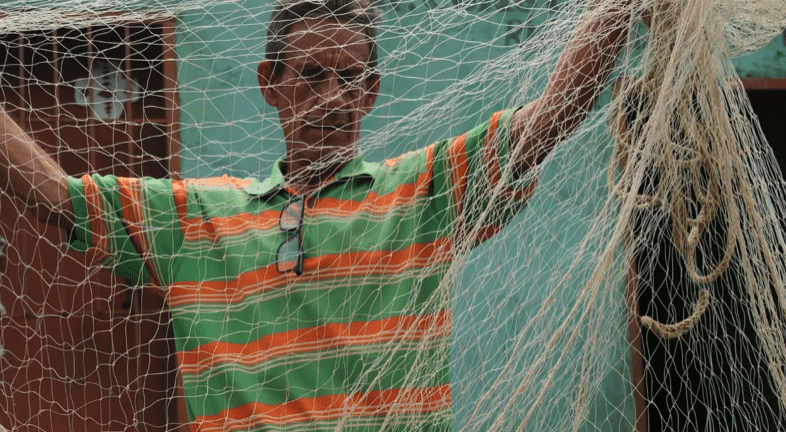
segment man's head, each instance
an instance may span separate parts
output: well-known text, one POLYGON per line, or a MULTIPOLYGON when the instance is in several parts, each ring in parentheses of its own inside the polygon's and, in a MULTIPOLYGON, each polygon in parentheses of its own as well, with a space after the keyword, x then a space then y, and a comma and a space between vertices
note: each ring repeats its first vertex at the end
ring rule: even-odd
POLYGON ((282 56, 286 46, 286 39, 292 25, 309 18, 332 18, 341 23, 358 25, 366 36, 368 40, 370 51, 368 66, 372 71, 376 69, 378 63, 377 22, 381 16, 377 8, 371 7, 371 0, 278 0, 274 8, 268 26, 265 59, 272 64, 274 73, 280 73, 282 56))
POLYGON ((368 0, 328 0, 324 1, 282 0, 277 6, 271 19, 266 58, 258 67, 259 84, 266 101, 277 109, 287 144, 287 154, 289 169, 307 168, 320 171, 334 171, 354 157, 356 144, 360 136, 360 121, 373 107, 379 87, 379 77, 376 70, 376 13, 368 4, 368 0))

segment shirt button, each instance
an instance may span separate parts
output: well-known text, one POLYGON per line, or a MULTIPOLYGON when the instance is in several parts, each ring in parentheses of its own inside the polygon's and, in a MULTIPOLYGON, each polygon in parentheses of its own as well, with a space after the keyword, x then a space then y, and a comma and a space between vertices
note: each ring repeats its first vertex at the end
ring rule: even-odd
POLYGON ((315 200, 314 197, 308 197, 306 201, 306 204, 308 208, 313 208, 315 200))

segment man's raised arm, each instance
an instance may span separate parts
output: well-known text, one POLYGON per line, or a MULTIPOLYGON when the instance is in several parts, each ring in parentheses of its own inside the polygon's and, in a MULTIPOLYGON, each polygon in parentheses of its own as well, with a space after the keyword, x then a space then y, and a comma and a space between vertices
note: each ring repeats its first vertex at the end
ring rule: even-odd
POLYGON ((73 209, 70 201, 66 174, 56 162, 34 142, 32 138, 0 108, 0 171, 0 185, 3 191, 8 191, 23 201, 36 215, 39 221, 57 225, 67 230, 73 228, 73 209))
POLYGON ((630 23, 630 0, 599 0, 592 9, 584 13, 587 17, 569 42, 558 62, 541 97, 517 112, 513 120, 512 142, 517 144, 518 157, 514 161, 515 174, 520 175, 543 160, 559 142, 565 139, 575 131, 583 121, 602 91, 615 64, 630 23))

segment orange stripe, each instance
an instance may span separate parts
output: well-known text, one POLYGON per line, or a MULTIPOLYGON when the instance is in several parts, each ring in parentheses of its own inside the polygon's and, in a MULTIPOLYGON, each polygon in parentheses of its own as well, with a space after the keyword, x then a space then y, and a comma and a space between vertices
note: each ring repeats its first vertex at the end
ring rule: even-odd
POLYGON ((341 253, 308 258, 304 259, 304 275, 298 276, 291 272, 282 274, 277 271, 275 264, 246 272, 229 282, 217 281, 208 281, 202 282, 194 281, 173 283, 167 290, 170 307, 201 303, 211 303, 228 304, 242 302, 247 296, 256 294, 294 282, 311 282, 334 278, 397 274, 407 269, 424 267, 450 261, 452 258, 450 238, 440 238, 432 242, 414 244, 399 251, 362 251, 341 253))
POLYGON ((178 217, 185 236, 185 228, 182 222, 186 221, 188 213, 187 212, 187 185, 185 181, 174 180, 172 181, 173 195, 173 199, 178 217))
POLYGON ((457 214, 461 215, 463 204, 463 199, 466 191, 468 179, 467 173, 468 169, 466 154, 466 133, 454 139, 450 145, 448 151, 450 172, 451 172, 454 196, 454 201, 457 207, 457 214))
POLYGON ((449 314, 445 311, 425 316, 400 316, 365 322, 333 323, 268 335, 249 343, 210 342, 188 351, 177 353, 181 372, 187 374, 196 374, 222 363, 230 363, 251 366, 278 357, 302 353, 323 351, 342 347, 364 345, 394 341, 414 341, 438 338, 449 334, 449 314))
POLYGON ((449 409, 452 403, 450 385, 442 385, 433 387, 417 389, 397 389, 381 390, 345 395, 331 395, 298 399, 281 404, 273 405, 258 403, 251 403, 224 410, 216 415, 197 417, 196 422, 200 431, 212 431, 247 430, 264 424, 280 426, 304 422, 333 420, 349 417, 372 416, 381 417, 393 414, 420 414, 449 409))
POLYGON ((498 138, 496 134, 499 120, 503 112, 498 112, 492 115, 483 148, 483 162, 491 185, 496 185, 500 179, 500 169, 498 153, 498 138))
POLYGON ((143 260, 145 266, 150 276, 152 284, 160 287, 161 284, 151 260, 149 248, 143 228, 144 214, 141 202, 141 198, 138 179, 132 178, 125 178, 119 177, 117 179, 121 201, 123 216, 126 222, 125 226, 134 245, 138 253, 143 260))
POLYGON ((221 177, 213 177, 197 179, 189 179, 184 182, 187 184, 192 184, 197 185, 218 187, 227 186, 231 186, 236 189, 241 190, 249 186, 251 183, 250 179, 242 179, 227 176, 226 174, 221 177))
POLYGON ((252 216, 246 213, 226 218, 213 218, 207 222, 198 217, 188 218, 187 200, 189 184, 213 186, 223 186, 230 185, 239 189, 249 185, 251 180, 243 181, 226 176, 216 178, 192 179, 172 182, 174 202, 182 230, 186 241, 216 240, 216 226, 229 226, 233 229, 224 235, 231 235, 243 233, 248 229, 237 231, 237 226, 252 220, 252 216))
POLYGON ((453 140, 448 149, 448 160, 454 196, 456 221, 454 239, 461 239, 466 235, 462 217, 463 202, 466 192, 468 180, 468 168, 466 154, 466 133, 453 140))
POLYGON ((108 255, 107 253, 109 249, 108 240, 108 228, 106 227, 102 196, 98 187, 90 176, 84 175, 82 178, 88 217, 90 222, 91 232, 91 242, 94 260, 103 261, 108 255))
MULTIPOLYGON (((363 201, 345 200, 329 197, 317 199, 313 208, 306 208, 306 216, 311 217, 321 216, 348 217, 360 211, 376 215, 382 215, 387 214, 397 207, 403 206, 412 202, 413 198, 426 196, 428 192, 429 178, 428 173, 421 173, 414 182, 397 186, 395 190, 382 196, 370 191, 363 201)), ((243 234, 253 229, 260 230, 274 229, 278 224, 280 210, 268 210, 257 215, 253 215, 245 212, 225 217, 216 217, 205 220, 199 217, 189 218, 178 212, 186 241, 198 241, 205 240, 214 241, 221 237, 243 234)))
POLYGON ((205 220, 199 217, 181 219, 181 225, 186 241, 194 241, 207 240, 214 241, 219 238, 228 236, 239 235, 253 229, 262 230, 272 229, 278 226, 278 221, 280 214, 280 210, 268 210, 257 215, 253 215, 245 212, 226 217, 216 217, 205 220))

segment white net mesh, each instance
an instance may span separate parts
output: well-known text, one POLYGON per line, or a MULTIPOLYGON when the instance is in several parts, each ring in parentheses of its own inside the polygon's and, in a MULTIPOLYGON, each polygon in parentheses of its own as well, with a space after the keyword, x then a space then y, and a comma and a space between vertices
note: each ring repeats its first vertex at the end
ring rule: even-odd
POLYGON ((786 3, 780 1, 514 1, 389 1, 378 4, 381 84, 374 108, 364 120, 359 149, 366 161, 382 161, 407 155, 373 168, 362 166, 291 209, 294 229, 279 222, 291 197, 264 181, 286 148, 277 110, 264 102, 257 77, 273 3, 254 1, 162 1, 111 2, 82 0, 65 2, 3 2, 0 24, 0 84, 5 110, 71 177, 82 198, 73 202, 78 226, 71 234, 39 221, 9 184, 0 195, 1 272, 0 283, 0 426, 13 430, 449 430, 464 431, 557 430, 607 431, 778 430, 785 426, 786 379, 784 181, 731 60, 763 48, 786 28, 786 3), (508 111, 498 119, 494 112, 527 104, 539 98, 561 56, 569 55, 575 33, 616 7, 626 10, 628 35, 599 101, 576 130, 566 131, 544 163, 513 180, 515 143, 506 144, 508 111), (282 270, 282 251, 303 257, 303 274, 282 270), (176 179, 172 182, 79 178, 91 174, 176 179), (492 118, 474 145, 473 134, 453 140, 492 118), (98 247, 87 254, 68 250, 68 242, 98 247))

